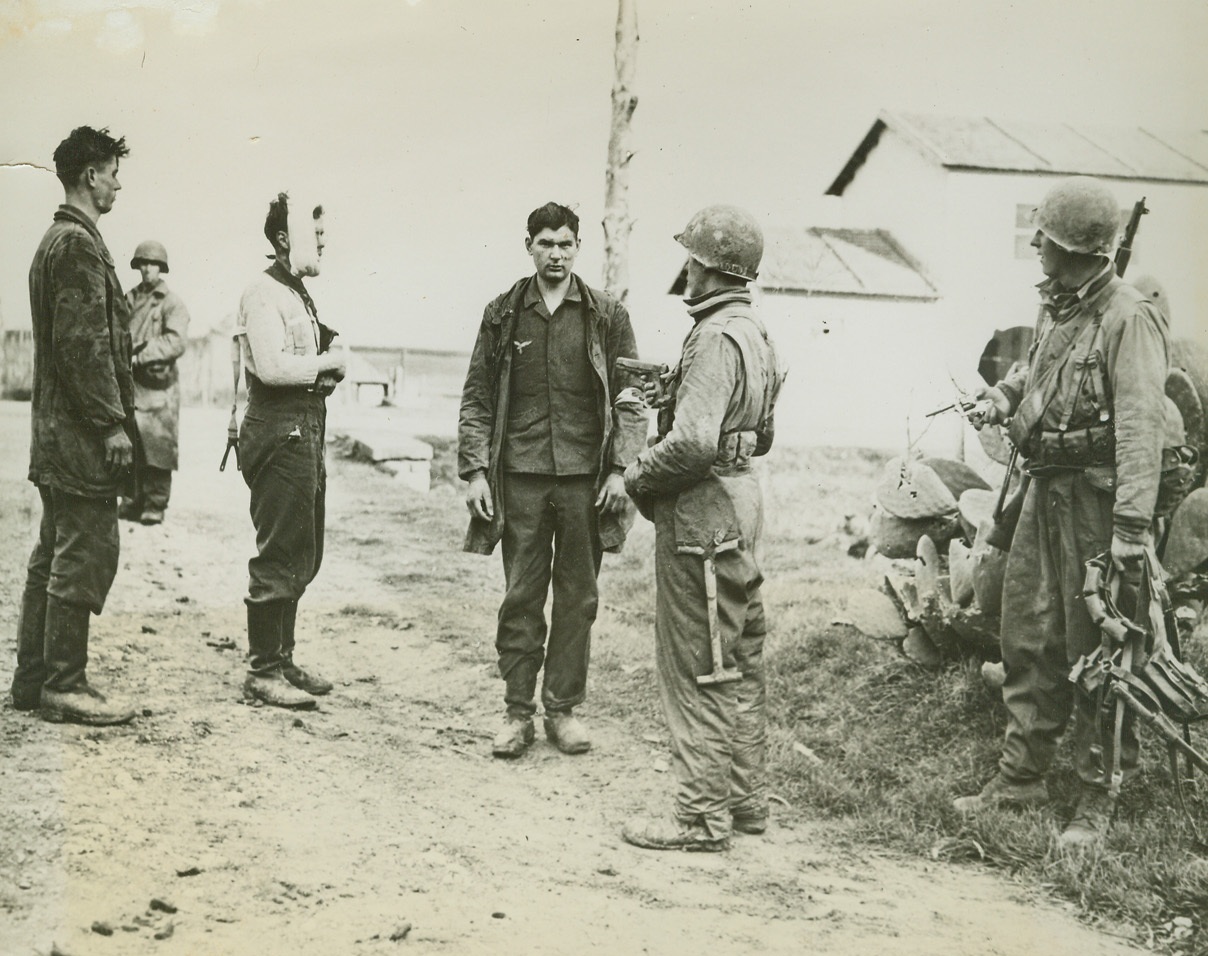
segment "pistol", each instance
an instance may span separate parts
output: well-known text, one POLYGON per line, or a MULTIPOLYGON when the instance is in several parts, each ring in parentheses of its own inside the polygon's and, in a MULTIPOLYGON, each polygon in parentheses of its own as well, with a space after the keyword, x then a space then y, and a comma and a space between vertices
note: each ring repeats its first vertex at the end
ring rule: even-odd
POLYGON ((615 364, 617 368, 639 379, 645 384, 653 384, 655 392, 653 404, 657 403, 665 397, 664 378, 669 373, 669 367, 664 363, 652 363, 624 357, 617 357, 615 364))

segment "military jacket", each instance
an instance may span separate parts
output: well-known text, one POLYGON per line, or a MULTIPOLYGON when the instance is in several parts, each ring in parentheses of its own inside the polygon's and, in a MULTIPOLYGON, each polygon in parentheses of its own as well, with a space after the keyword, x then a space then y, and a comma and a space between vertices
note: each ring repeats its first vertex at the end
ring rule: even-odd
POLYGON ((137 424, 147 463, 160 469, 176 469, 178 460, 180 389, 177 361, 186 351, 189 314, 182 300, 160 279, 149 291, 140 284, 127 294, 133 350, 133 375, 137 424))
POLYGON ((660 413, 658 442, 643 452, 625 472, 627 490, 636 498, 675 499, 676 532, 680 545, 705 548, 736 537, 755 538, 761 517, 761 501, 758 484, 750 470, 750 458, 768 453, 774 439, 774 408, 784 376, 772 341, 753 310, 747 289, 722 289, 688 303, 696 321, 686 340, 671 382, 672 400, 660 413))
MULTIPOLYGON (((516 321, 527 289, 536 277, 528 276, 486 305, 468 368, 461 401, 458 432, 458 473, 466 481, 479 472, 486 472, 494 503, 494 517, 489 523, 471 518, 463 550, 489 555, 501 537, 505 517, 500 482, 504 433, 508 420, 516 321)), ((570 280, 576 284, 587 318, 587 352, 593 375, 596 398, 594 411, 601 435, 598 476, 600 481, 632 460, 645 443, 647 418, 641 401, 625 398, 622 377, 614 366, 617 357, 637 358, 635 339, 627 311, 620 302, 607 293, 589 288, 576 274, 570 280)), ((606 551, 620 551, 632 520, 632 509, 625 514, 601 516, 599 532, 602 547, 606 551)))
POLYGON ((1165 385, 1170 359, 1168 323, 1159 310, 1139 291, 1112 274, 1091 283, 1085 294, 1077 295, 1057 309, 1051 304, 1042 309, 1029 364, 998 384, 1016 415, 1011 427, 1012 440, 1025 452, 1041 436, 1100 426, 1110 430, 1114 447, 1107 462, 1086 469, 1093 482, 1114 493, 1113 529, 1124 541, 1141 542, 1151 524, 1159 483, 1165 427, 1165 385))
POLYGON ((34 351, 31 446, 29 480, 84 497, 115 498, 123 475, 105 466, 104 440, 123 428, 132 431, 134 404, 128 310, 111 256, 95 224, 83 212, 63 204, 38 247, 29 274, 29 282, 34 351))

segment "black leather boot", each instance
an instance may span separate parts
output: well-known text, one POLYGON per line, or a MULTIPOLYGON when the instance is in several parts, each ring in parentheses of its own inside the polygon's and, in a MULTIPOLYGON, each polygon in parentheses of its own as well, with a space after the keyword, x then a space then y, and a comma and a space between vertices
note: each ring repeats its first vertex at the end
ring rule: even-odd
POLYGON ((108 701, 105 696, 89 685, 86 676, 90 614, 90 609, 47 596, 44 655, 47 677, 40 694, 40 715, 49 722, 72 722, 93 725, 107 725, 125 723, 137 714, 133 708, 108 701))
POLYGON ((43 587, 25 589, 19 614, 17 632, 17 661, 12 680, 11 693, 14 709, 21 711, 32 711, 39 707, 41 690, 46 678, 46 669, 44 660, 47 595, 43 587))
POLYGON ((332 683, 313 671, 305 670, 294 663, 293 654, 295 643, 295 631, 298 601, 286 601, 282 621, 282 653, 284 661, 282 671, 287 681, 295 687, 315 696, 325 695, 333 689, 332 683))
POLYGON ((313 708, 316 703, 312 696, 296 688, 287 681, 283 673, 285 661, 282 646, 284 619, 288 601, 272 601, 247 605, 249 660, 249 670, 243 686, 244 697, 250 700, 257 700, 272 706, 295 709, 313 708))

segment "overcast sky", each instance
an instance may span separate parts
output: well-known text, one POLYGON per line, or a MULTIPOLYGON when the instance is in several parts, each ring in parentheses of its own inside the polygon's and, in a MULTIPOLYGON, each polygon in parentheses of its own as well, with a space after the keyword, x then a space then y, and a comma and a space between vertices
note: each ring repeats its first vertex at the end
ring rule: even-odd
MULTIPOLYGON (((171 256, 170 282, 189 304, 198 329, 224 321, 268 249, 260 231, 268 200, 281 188, 312 196, 329 208, 324 274, 310 283, 322 316, 354 342, 469 349, 484 303, 532 268, 522 243, 527 212, 548 199, 578 205, 584 242, 578 272, 598 285, 616 4, 610 0, 188 0, 182 3, 103 0, 0 0, 0 160, 15 165, 0 170, 0 315, 9 327, 28 325, 25 278, 32 253, 63 193, 47 168, 56 144, 76 125, 108 126, 131 144, 116 209, 99 223, 127 285, 137 280, 126 264, 137 241, 162 239, 171 256)), ((681 328, 682 312, 665 293, 682 258, 670 238, 701 205, 723 201, 744 205, 767 224, 821 224, 835 217, 820 197, 881 109, 1203 129, 1208 90, 1208 5, 1199 0, 970 2, 966 0, 806 2, 799 0, 637 0, 640 29, 632 181, 632 309, 640 343, 681 328)))

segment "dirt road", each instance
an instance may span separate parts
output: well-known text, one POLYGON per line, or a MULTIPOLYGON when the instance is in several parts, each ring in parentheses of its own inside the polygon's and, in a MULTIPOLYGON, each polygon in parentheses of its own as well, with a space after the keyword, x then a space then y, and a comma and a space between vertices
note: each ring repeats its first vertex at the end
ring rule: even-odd
MULTIPOLYGON (((300 611, 299 658, 337 682, 317 712, 298 715, 241 703, 245 561, 254 543, 240 476, 216 473, 226 416, 186 410, 183 456, 167 524, 157 528, 123 525, 121 570, 104 616, 94 620, 92 678, 137 700, 147 712, 131 726, 103 729, 51 725, 5 706, 0 713, 0 954, 22 954, 179 954, 600 953, 680 953, 1109 954, 1133 950, 1078 923, 1068 909, 1023 898, 1022 888, 976 869, 899 860, 832 843, 825 828, 782 807, 766 837, 739 837, 729 854, 652 853, 624 845, 617 832, 628 814, 669 805, 664 732, 655 715, 649 634, 626 643, 618 609, 605 608, 598 625, 590 702, 581 712, 593 730, 595 747, 584 757, 563 757, 542 740, 520 762, 496 762, 488 753, 502 689, 493 671, 492 623, 501 585, 499 562, 459 552, 464 513, 457 489, 445 485, 422 497, 366 466, 332 460, 327 561, 300 611), (622 685, 646 690, 639 707, 611 705, 622 685)), ((0 536, 0 675, 7 690, 23 566, 38 515, 35 496, 24 480, 29 406, 0 402, 0 536)), ((652 548, 650 526, 639 525, 632 547, 652 548)))

